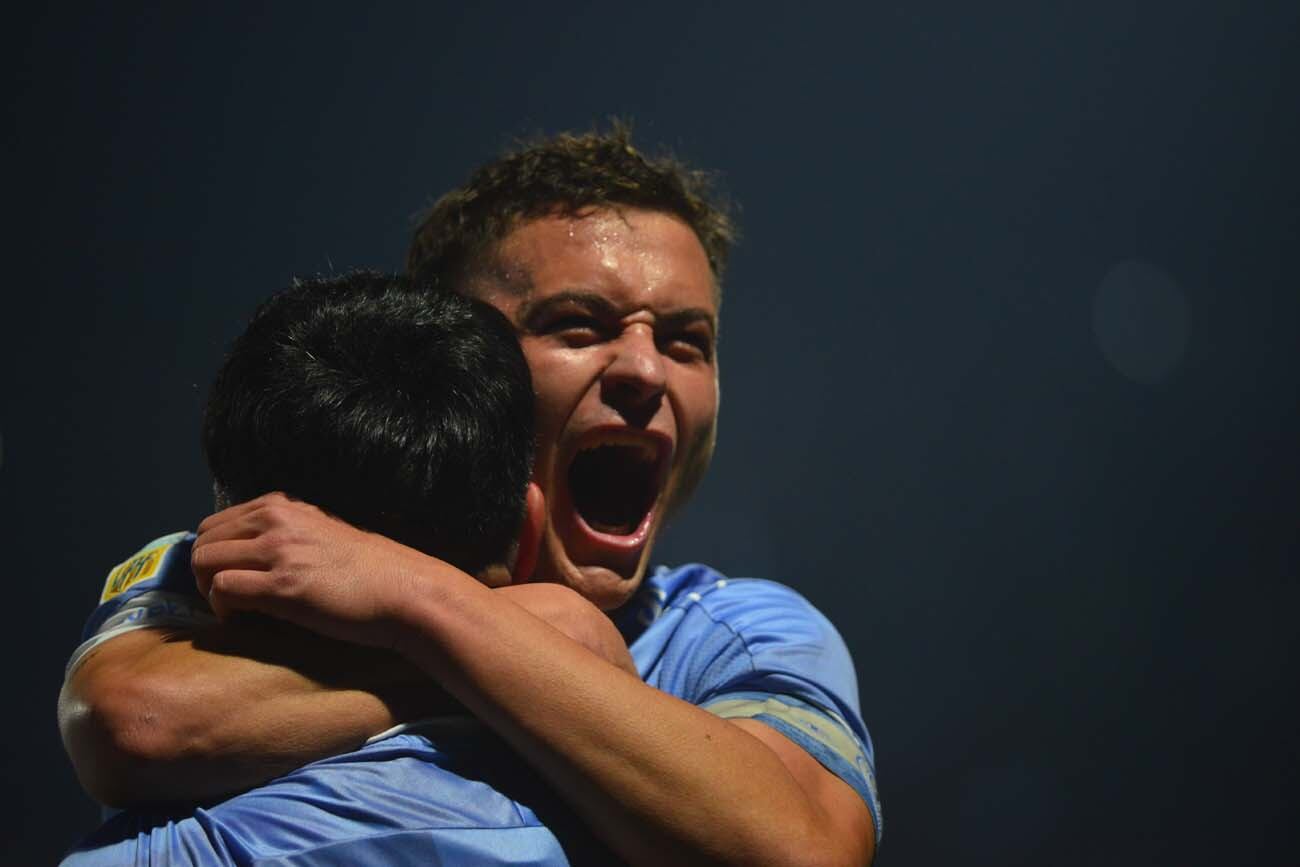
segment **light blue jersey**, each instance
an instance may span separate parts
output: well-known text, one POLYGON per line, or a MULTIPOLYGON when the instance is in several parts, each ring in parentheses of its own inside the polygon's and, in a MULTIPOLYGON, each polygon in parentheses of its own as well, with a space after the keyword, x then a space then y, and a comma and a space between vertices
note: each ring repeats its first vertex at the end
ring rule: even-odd
POLYGON ((505 746, 484 734, 439 738, 439 747, 421 735, 399 734, 344 754, 310 764, 245 793, 202 807, 185 807, 176 812, 132 810, 114 816, 67 857, 64 865, 131 865, 137 867, 168 865, 395 865, 556 865, 617 863, 574 822, 551 822, 551 828, 524 802, 539 803, 538 811, 565 809, 528 771, 501 767, 505 746))
POLYGON ((880 839, 881 815, 875 780, 873 746, 862 718, 853 663, 843 640, 832 624, 798 593, 778 583, 759 579, 728 579, 705 565, 694 564, 671 569, 662 567, 646 579, 636 596, 617 617, 644 682, 725 718, 752 718, 776 729, 853 787, 865 799, 880 839))
MULTIPOLYGON (((127 811, 110 820, 69 854, 64 865, 177 865, 484 864, 527 865, 608 864, 616 860, 523 762, 487 730, 453 733, 435 723, 374 741, 358 750, 315 762, 248 792, 211 804, 165 812, 127 811)), ((852 661, 838 633, 804 598, 780 584, 754 579, 729 580, 705 566, 693 565, 651 574, 617 619, 645 683, 727 718, 753 718, 773 727, 802 747, 861 794, 880 830, 871 742, 861 719, 852 661)), ((160 538, 112 571, 68 672, 102 640, 132 629, 213 622, 188 566, 193 535, 182 533, 160 538)))

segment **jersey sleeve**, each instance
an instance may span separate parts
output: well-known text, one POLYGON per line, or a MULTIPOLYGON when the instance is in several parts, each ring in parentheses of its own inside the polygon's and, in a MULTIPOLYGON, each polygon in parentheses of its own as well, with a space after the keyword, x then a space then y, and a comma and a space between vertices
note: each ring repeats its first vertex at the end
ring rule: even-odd
POLYGON ((70 676, 93 648, 113 637, 141 628, 164 626, 180 627, 202 625, 216 622, 210 608, 199 593, 190 566, 190 555, 195 536, 188 532, 177 532, 154 540, 109 571, 97 606, 86 622, 82 632, 82 642, 69 660, 65 676, 70 676))
POLYGON ((682 621, 658 660, 658 674, 673 693, 725 719, 753 719, 771 727, 795 743, 857 791, 871 811, 878 842, 883 824, 875 777, 873 746, 860 711, 856 674, 848 648, 834 626, 798 593, 778 583, 754 579, 720 579, 673 602, 682 621))

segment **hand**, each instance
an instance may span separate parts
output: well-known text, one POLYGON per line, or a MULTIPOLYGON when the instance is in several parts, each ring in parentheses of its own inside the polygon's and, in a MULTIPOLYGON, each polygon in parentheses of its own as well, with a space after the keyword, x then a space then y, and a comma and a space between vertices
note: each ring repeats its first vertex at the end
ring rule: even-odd
POLYGON ((415 591, 418 576, 434 568, 453 568, 385 537, 356 528, 310 504, 274 492, 219 512, 201 522, 192 555, 192 566, 200 592, 207 597, 216 615, 224 620, 239 611, 256 612, 289 621, 326 636, 358 644, 389 648, 394 645, 397 607, 415 591))

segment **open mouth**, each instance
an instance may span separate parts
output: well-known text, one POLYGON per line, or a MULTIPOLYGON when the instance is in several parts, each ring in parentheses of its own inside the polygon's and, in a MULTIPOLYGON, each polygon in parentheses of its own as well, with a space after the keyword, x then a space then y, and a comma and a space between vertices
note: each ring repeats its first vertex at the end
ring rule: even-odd
POLYGON ((592 529, 600 533, 618 536, 630 536, 642 528, 649 518, 661 488, 665 449, 655 441, 641 437, 613 433, 600 436, 579 451, 569 464, 568 481, 574 507, 582 520, 592 529))

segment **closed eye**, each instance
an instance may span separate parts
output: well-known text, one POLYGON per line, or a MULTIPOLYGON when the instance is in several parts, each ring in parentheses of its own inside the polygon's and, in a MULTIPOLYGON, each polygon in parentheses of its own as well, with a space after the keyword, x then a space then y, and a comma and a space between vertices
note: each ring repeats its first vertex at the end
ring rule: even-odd
POLYGON ((686 363, 711 361, 713 356, 713 343, 711 335, 696 331, 682 331, 664 335, 657 340, 661 352, 678 361, 686 363))
POLYGON ((604 336, 600 321, 588 316, 575 314, 561 316, 547 323, 542 330, 546 333, 557 337, 567 345, 575 347, 587 346, 600 341, 604 336))

